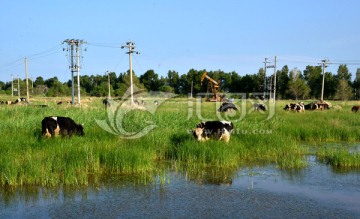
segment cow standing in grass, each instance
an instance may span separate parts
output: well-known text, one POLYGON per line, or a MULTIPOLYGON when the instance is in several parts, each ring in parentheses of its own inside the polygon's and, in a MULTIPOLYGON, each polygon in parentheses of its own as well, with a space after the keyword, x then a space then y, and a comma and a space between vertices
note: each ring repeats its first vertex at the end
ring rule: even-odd
POLYGON ((255 103, 254 106, 253 104, 254 110, 259 111, 266 111, 266 105, 264 104, 258 103, 255 103))
POLYGON ((223 112, 234 111, 232 110, 236 111, 238 110, 236 106, 233 103, 229 102, 226 102, 222 103, 222 104, 218 110, 218 112, 223 112))
POLYGON ((74 134, 79 136, 83 136, 84 135, 83 126, 75 123, 71 118, 66 117, 62 117, 56 116, 58 117, 52 116, 54 117, 45 117, 42 121, 42 135, 46 137, 52 137, 60 135, 63 136, 67 136, 71 137, 74 134))
POLYGON ((360 110, 360 106, 353 106, 351 110, 353 112, 358 112, 360 110))
POLYGON ((226 121, 205 121, 207 122, 202 122, 198 124, 194 130, 192 132, 193 135, 197 141, 206 141, 210 139, 220 140, 224 140, 227 144, 230 140, 230 136, 233 129, 233 123, 226 121))

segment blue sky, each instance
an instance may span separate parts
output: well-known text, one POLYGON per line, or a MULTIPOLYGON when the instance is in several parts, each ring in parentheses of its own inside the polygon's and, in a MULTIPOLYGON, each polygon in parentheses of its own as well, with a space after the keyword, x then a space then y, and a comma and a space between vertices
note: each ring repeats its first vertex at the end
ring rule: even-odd
POLYGON ((166 76, 170 69, 185 75, 191 68, 198 70, 222 70, 226 72, 234 71, 241 75, 257 73, 262 66, 266 56, 272 61, 276 55, 278 59, 277 68, 281 69, 284 65, 288 65, 290 69, 297 68, 302 71, 306 65, 317 65, 322 59, 327 58, 333 63, 326 70, 335 74, 340 63, 346 64, 353 75, 360 66, 360 1, 354 0, 334 1, 312 0, 284 1, 286 0, 268 1, 253 0, 249 1, 234 0, 212 1, 195 0, 169 1, 148 1, 144 0, 120 1, 111 0, 97 1, 72 1, 68 0, 48 1, 35 0, 31 1, 3 0, 0 4, 0 81, 10 81, 13 74, 25 78, 24 58, 29 57, 29 76, 34 78, 41 76, 46 79, 56 76, 64 82, 70 79, 69 63, 67 53, 62 49, 67 46, 61 43, 67 39, 84 39, 88 44, 84 45, 81 74, 92 75, 103 74, 107 71, 113 71, 119 74, 129 69, 128 56, 120 46, 131 40, 136 43, 136 49, 142 54, 133 56, 133 69, 138 76, 151 68, 161 76, 166 76))

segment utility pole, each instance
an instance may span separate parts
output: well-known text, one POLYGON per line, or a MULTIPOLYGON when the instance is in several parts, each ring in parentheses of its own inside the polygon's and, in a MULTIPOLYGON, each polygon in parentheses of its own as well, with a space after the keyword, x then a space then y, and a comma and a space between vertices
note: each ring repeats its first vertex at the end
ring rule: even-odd
POLYGON ((268 58, 265 58, 264 65, 265 63, 264 72, 264 99, 266 99, 266 83, 267 85, 266 80, 266 75, 267 63, 270 63, 266 60, 268 60, 268 58))
POLYGON ((191 81, 191 98, 193 98, 193 81, 191 81))
POLYGON ((26 82, 26 101, 29 102, 30 102, 29 94, 29 90, 28 77, 28 61, 26 57, 25 60, 25 66, 26 82))
POLYGON ((269 90, 270 88, 270 100, 271 98, 271 91, 273 88, 273 103, 275 103, 276 93, 276 66, 277 58, 275 55, 274 64, 275 65, 270 65, 265 67, 268 68, 274 68, 274 72, 273 81, 271 82, 269 88, 270 86, 269 90))
POLYGON ((276 74, 277 76, 276 71, 277 58, 275 55, 274 64, 274 93, 273 91, 274 97, 273 102, 275 105, 276 95, 276 87, 277 83, 276 76, 276 74))
POLYGON ((130 71, 129 69, 130 79, 130 89, 131 101, 131 105, 135 104, 134 103, 133 94, 133 88, 132 67, 132 53, 140 54, 140 52, 136 51, 134 51, 135 47, 135 43, 130 41, 125 43, 127 44, 120 47, 123 48, 121 49, 128 48, 128 52, 125 53, 129 54, 129 65, 130 71))
POLYGON ((324 92, 324 88, 325 72, 325 68, 329 66, 327 65, 331 63, 329 61, 328 59, 324 59, 320 61, 322 62, 318 64, 321 65, 322 65, 322 69, 323 75, 322 84, 321 97, 321 101, 322 103, 324 99, 323 98, 324 92))
POLYGON ((67 39, 62 43, 67 43, 68 45, 67 51, 69 52, 70 60, 70 64, 69 68, 71 69, 72 87, 72 106, 74 106, 74 95, 75 91, 74 86, 74 72, 77 72, 77 81, 78 101, 79 106, 80 104, 80 58, 82 58, 80 54, 82 44, 86 44, 86 42, 82 40, 74 39, 67 39), (74 48, 76 51, 76 56, 74 54, 74 48), (74 64, 74 59, 76 58, 76 64, 74 64))

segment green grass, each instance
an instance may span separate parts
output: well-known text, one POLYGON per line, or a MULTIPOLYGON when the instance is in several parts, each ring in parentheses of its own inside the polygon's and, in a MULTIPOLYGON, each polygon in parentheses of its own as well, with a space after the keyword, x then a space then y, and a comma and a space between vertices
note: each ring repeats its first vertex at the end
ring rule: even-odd
MULTIPOLYGON (((360 116, 350 111, 352 103, 341 103, 343 110, 316 111, 302 113, 288 112, 281 110, 285 102, 278 103, 274 116, 269 119, 267 113, 253 112, 250 103, 246 104, 242 115, 218 114, 214 103, 190 103, 185 99, 173 99, 162 104, 153 114, 147 111, 137 110, 127 112, 123 119, 116 117, 115 124, 121 120, 121 127, 127 132, 139 132, 148 126, 148 121, 157 126, 142 138, 128 139, 104 131, 94 120, 105 120, 109 117, 101 103, 101 99, 94 98, 91 102, 87 101, 80 107, 58 106, 51 98, 34 100, 34 104, 46 102, 50 107, 44 108, 33 106, 0 106, 0 127, 2 138, 0 145, 0 184, 13 186, 32 185, 52 186, 67 185, 84 186, 88 185, 90 176, 118 175, 125 176, 138 176, 146 182, 164 172, 162 162, 170 162, 175 170, 191 171, 194 178, 201 176, 202 171, 211 168, 215 179, 227 178, 241 166, 257 164, 274 164, 280 168, 301 168, 306 166, 306 155, 313 153, 302 142, 318 145, 328 142, 358 142, 360 138, 360 116), (235 128, 229 144, 217 141, 195 142, 189 131, 201 121, 199 117, 216 120, 225 118, 234 121, 235 128), (46 139, 41 136, 41 120, 46 116, 69 116, 79 123, 84 124, 85 136, 46 139), (200 105, 202 110, 196 109, 200 105)), ((314 153, 321 159, 332 165, 350 167, 359 167, 360 155, 340 150, 324 151, 320 146, 314 153)))

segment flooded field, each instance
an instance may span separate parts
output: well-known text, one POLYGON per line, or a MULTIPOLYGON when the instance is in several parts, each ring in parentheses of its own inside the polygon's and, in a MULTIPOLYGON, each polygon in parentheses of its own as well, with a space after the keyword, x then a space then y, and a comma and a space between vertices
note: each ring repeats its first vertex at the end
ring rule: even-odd
MULTIPOLYGON (((139 185, 131 181, 117 178, 110 178, 96 186, 91 186, 81 189, 62 188, 52 189, 33 188, 19 189, 12 191, 8 189, 1 189, 0 206, 0 218, 76 218, 80 216, 84 218, 128 218, 139 217, 162 218, 197 218, 201 217, 212 218, 234 217, 241 218, 360 218, 360 173, 356 171, 335 171, 329 166, 317 162, 314 157, 309 157, 310 166, 305 169, 286 171, 277 169, 273 166, 260 166, 241 168, 230 178, 216 181, 208 178, 199 177, 195 179, 185 172, 178 172, 170 171, 165 174, 165 183, 158 182, 145 185, 139 185)), ((204 171, 203 176, 208 175, 204 171)))

